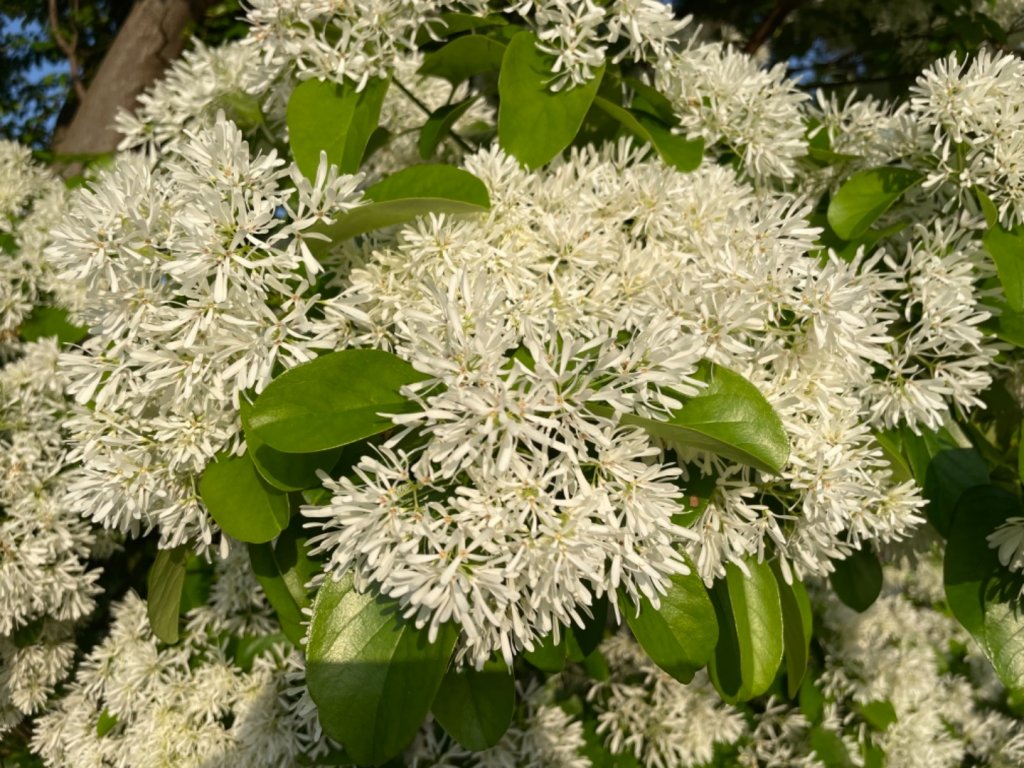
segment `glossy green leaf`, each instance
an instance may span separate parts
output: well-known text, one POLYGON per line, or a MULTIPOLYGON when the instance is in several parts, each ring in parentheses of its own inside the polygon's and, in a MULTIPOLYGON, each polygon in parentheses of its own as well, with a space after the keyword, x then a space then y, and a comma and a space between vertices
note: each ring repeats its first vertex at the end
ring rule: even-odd
POLYGON ((370 202, 337 216, 334 224, 317 226, 316 231, 327 236, 331 242, 340 242, 367 232, 411 221, 418 217, 432 213, 461 214, 480 214, 490 207, 489 193, 482 181, 467 171, 442 164, 433 164, 408 167, 387 177, 365 190, 364 194, 370 202))
POLYGON ((1024 228, 1019 226, 1009 231, 996 224, 991 225, 983 237, 983 244, 995 263, 999 279, 1008 305, 1015 312, 1024 311, 1024 228))
POLYGON ((342 173, 354 173, 359 169, 368 141, 378 124, 381 107, 389 85, 389 80, 371 79, 360 92, 348 78, 341 83, 311 79, 297 85, 288 102, 286 118, 292 155, 301 172, 309 178, 315 177, 319 164, 321 152, 325 152, 329 163, 336 165, 342 173))
POLYGON ((832 229, 843 239, 850 240, 861 235, 910 188, 922 180, 923 174, 914 170, 892 167, 881 167, 856 173, 842 185, 829 204, 827 216, 832 229))
POLYGON ((708 384, 699 394, 686 400, 682 408, 663 421, 628 414, 621 417, 622 423, 640 426, 654 436, 679 445, 705 450, 770 473, 778 473, 786 464, 789 454, 789 443, 781 419, 757 388, 740 375, 726 368, 704 362, 696 377, 708 384))
POLYGON ((425 160, 430 159, 435 153, 439 144, 448 135, 455 123, 477 101, 474 96, 452 104, 447 104, 432 112, 421 129, 418 144, 420 156, 425 160))
POLYGON ((1019 581, 1014 585, 1017 590, 1012 592, 1008 589, 1002 592, 998 587, 990 586, 997 593, 990 596, 985 608, 984 619, 984 645, 997 675, 1012 695, 1021 696, 1024 692, 1024 611, 1018 598, 1020 585, 1019 581))
POLYGON ((298 647, 305 633, 303 609, 309 606, 311 602, 306 586, 314 576, 321 571, 321 564, 307 556, 306 538, 302 534, 302 517, 296 514, 289 525, 275 543, 250 544, 248 548, 252 569, 277 617, 284 634, 298 647))
POLYGON ((456 85, 470 78, 488 71, 496 71, 501 67, 506 48, 501 42, 482 35, 466 35, 453 40, 437 50, 426 53, 418 71, 420 75, 442 78, 456 85))
POLYGON ((56 337, 59 344, 73 344, 79 342, 87 336, 89 331, 87 327, 75 325, 69 322, 67 310, 53 307, 41 306, 36 306, 20 326, 19 334, 23 340, 31 342, 46 337, 56 337))
POLYGON ((550 84, 554 77, 551 68, 551 59, 536 48, 537 38, 532 32, 524 31, 513 37, 504 54, 499 79, 498 139, 501 147, 530 169, 540 167, 554 158, 572 142, 578 132, 599 88, 604 66, 595 69, 591 80, 582 85, 556 92, 551 91, 550 84))
POLYGON ((800 690, 808 664, 813 627, 812 609, 808 594, 803 584, 794 578, 791 584, 787 584, 777 561, 772 561, 771 565, 779 590, 783 621, 784 656, 787 678, 787 692, 790 698, 796 697, 800 690))
POLYGON ((881 564, 871 545, 864 541, 859 550, 855 550, 845 559, 832 561, 835 569, 829 576, 829 580, 837 595, 844 604, 856 611, 863 612, 873 604, 880 594, 883 583, 883 574, 881 564))
POLYGON ((401 387, 427 378, 405 361, 390 353, 374 349, 350 349, 330 353, 291 369, 272 381, 254 403, 249 422, 252 432, 272 448, 287 453, 308 453, 329 450, 391 429, 394 425, 388 417, 380 414, 414 413, 419 407, 398 392, 401 387))
POLYGON ((147 612, 153 634, 160 640, 169 644, 177 643, 179 636, 179 618, 182 593, 186 571, 187 547, 180 546, 173 549, 159 550, 147 577, 147 612))
POLYGON ((326 734, 344 745, 346 751, 357 764, 378 765, 401 753, 413 739, 429 710, 448 667, 458 633, 451 625, 443 625, 434 643, 428 642, 426 630, 416 630, 411 623, 401 619, 397 603, 375 594, 355 592, 350 576, 338 581, 328 580, 321 586, 314 603, 306 655, 306 677, 309 692, 318 709, 320 722, 326 734))
POLYGON ((714 685, 725 700, 732 702, 745 701, 765 693, 772 684, 783 658, 784 634, 781 600, 774 574, 768 564, 747 561, 750 576, 746 576, 735 564, 726 565, 726 579, 716 582, 712 595, 719 626, 719 640, 709 665, 709 672, 714 685))
POLYGON ((714 607, 701 579, 694 571, 690 575, 673 575, 669 590, 661 599, 660 607, 656 610, 647 598, 642 598, 638 615, 635 607, 623 600, 622 610, 632 633, 652 661, 676 679, 688 683, 697 671, 708 663, 714 653, 719 634, 719 629, 714 607))
POLYGON ((596 106, 611 116, 637 137, 651 144, 665 162, 680 171, 685 172, 696 170, 703 158, 704 143, 702 139, 690 140, 672 133, 670 127, 651 115, 640 110, 626 109, 598 95, 594 102, 596 106))
POLYGON ((444 730, 461 746, 472 751, 480 751, 490 748, 499 741, 511 723, 515 702, 515 680, 509 668, 501 660, 486 663, 482 670, 466 667, 460 670, 451 669, 445 674, 431 708, 435 718, 444 730))
POLYGON ((206 466, 199 484, 200 495, 209 514, 227 534, 240 541, 251 543, 259 543, 269 541, 277 536, 288 523, 289 515, 288 497, 283 492, 269 485, 259 474, 250 458, 246 455, 241 457, 223 456, 206 466))
POLYGON ((338 448, 312 453, 286 453, 273 449, 262 440, 251 427, 249 420, 253 409, 252 405, 243 398, 240 404, 240 413, 242 425, 245 431, 248 455, 262 478, 274 488, 287 492, 304 490, 321 486, 321 481, 317 472, 327 472, 337 463, 343 448, 338 448))

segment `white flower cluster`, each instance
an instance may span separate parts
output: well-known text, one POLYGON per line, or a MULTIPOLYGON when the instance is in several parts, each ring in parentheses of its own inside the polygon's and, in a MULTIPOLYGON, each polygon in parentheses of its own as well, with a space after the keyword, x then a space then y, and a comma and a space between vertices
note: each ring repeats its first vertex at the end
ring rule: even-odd
POLYGON ((59 282, 53 281, 42 254, 53 222, 59 219, 65 198, 63 182, 32 160, 30 149, 8 141, 0 141, 0 360, 18 355, 17 339, 19 327, 35 306, 41 304, 44 294, 57 291, 63 300, 71 298, 67 290, 61 291, 59 282))
POLYGON ((79 312, 92 331, 82 347, 61 359, 78 408, 66 425, 73 446, 67 461, 79 465, 69 481, 69 502, 106 527, 136 534, 158 528, 161 548, 189 542, 200 548, 211 546, 215 529, 198 499, 197 480, 204 467, 217 453, 240 447, 239 398, 242 391, 261 391, 275 371, 315 357, 321 345, 311 330, 309 314, 317 296, 311 286, 321 269, 306 243, 309 228, 359 203, 355 177, 341 176, 323 165, 312 184, 273 153, 252 157, 238 128, 222 120, 169 147, 158 164, 139 155, 126 155, 74 199, 47 255, 64 280, 81 284, 88 295, 79 312))
POLYGON ((955 54, 927 69, 911 90, 910 111, 923 137, 928 137, 927 153, 939 161, 925 182, 927 186, 950 182, 960 193, 953 200, 965 201, 972 199, 975 186, 988 194, 998 210, 1002 223, 1008 227, 1024 222, 1024 137, 1020 130, 1021 116, 1024 112, 1024 61, 1012 55, 996 55, 984 50, 968 63, 961 63, 955 54))
POLYGON ((398 62, 414 50, 418 34, 443 35, 451 17, 445 12, 470 12, 482 17, 504 13, 516 15, 536 29, 541 50, 555 57, 551 87, 556 90, 590 81, 608 56, 614 61, 651 61, 665 54, 687 22, 674 20, 670 6, 655 0, 613 0, 607 4, 588 0, 522 0, 505 4, 485 1, 367 0, 341 5, 333 0, 256 0, 249 4, 248 18, 253 30, 244 43, 261 53, 264 67, 278 70, 294 67, 298 77, 352 81, 360 90, 372 78, 390 77, 398 62))
POLYGON ((89 567, 88 561, 95 542, 92 532, 65 496, 65 452, 60 425, 68 407, 63 392, 64 381, 57 369, 58 349, 54 340, 47 339, 22 346, 23 357, 0 370, 0 734, 26 715, 39 711, 56 685, 68 672, 75 652, 74 625, 93 610, 99 571, 89 567))
POLYGON ((66 694, 36 724, 32 747, 51 768, 81 768, 85 766, 131 766, 135 768, 203 768, 247 766, 273 768, 298 767, 327 752, 328 746, 320 730, 315 707, 302 686, 304 671, 302 658, 283 639, 258 651, 245 671, 227 652, 228 632, 251 642, 275 632, 276 625, 242 554, 217 563, 217 577, 209 603, 187 614, 188 630, 176 646, 164 646, 151 633, 145 603, 133 592, 114 607, 110 633, 86 656, 66 694))
POLYGON ((816 259, 806 211, 790 198, 763 199, 725 168, 711 166, 683 175, 625 145, 578 152, 542 172, 528 173, 497 150, 468 157, 465 165, 491 189, 492 211, 478 219, 433 217, 365 245, 365 265, 352 270, 349 289, 324 302, 325 323, 348 345, 389 347, 433 378, 408 390, 423 411, 395 419, 423 439, 406 449, 404 431, 360 464, 355 475, 327 484, 335 495, 330 507, 305 511, 324 531, 315 539, 338 574, 354 566, 358 578, 399 599, 420 625, 458 620, 477 663, 500 647, 506 656, 549 633, 555 621, 578 623, 593 595, 624 589, 632 598, 660 590, 679 565, 671 551, 681 543, 709 583, 726 564, 764 555, 772 545, 798 574, 826 573, 863 540, 899 540, 921 521, 922 502, 913 483, 897 484, 871 430, 908 422, 914 428, 939 426, 951 402, 976 406, 994 353, 975 326, 989 316, 979 305, 975 251, 937 230, 907 235, 908 258, 816 259), (699 391, 691 377, 701 357, 733 369, 754 382, 776 409, 792 442, 792 459, 777 478, 677 445, 666 455, 641 432, 616 427, 622 413, 663 419, 678 397, 699 391), (713 480, 709 504, 693 503, 683 490, 702 476, 713 480), (690 503, 703 509, 690 530, 671 523, 690 503))

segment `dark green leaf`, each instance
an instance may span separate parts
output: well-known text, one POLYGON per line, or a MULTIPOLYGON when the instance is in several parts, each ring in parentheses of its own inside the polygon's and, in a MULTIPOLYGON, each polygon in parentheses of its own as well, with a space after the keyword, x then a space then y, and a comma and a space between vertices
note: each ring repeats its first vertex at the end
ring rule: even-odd
POLYGON ((325 152, 329 163, 336 165, 342 173, 354 173, 359 169, 369 138, 378 125, 381 106, 389 85, 389 80, 371 79, 359 93, 354 84, 347 79, 341 84, 328 81, 307 80, 297 86, 289 99, 286 118, 289 132, 289 142, 294 160, 303 174, 309 178, 315 177, 319 164, 321 151, 325 152))
POLYGON ((401 387, 427 378, 395 355, 377 349, 348 349, 327 354, 289 370, 270 383, 254 404, 249 419, 251 430, 257 437, 276 450, 288 453, 310 453, 332 449, 391 429, 395 425, 381 413, 393 414, 415 412, 419 407, 399 393, 401 387))
POLYGON ((708 384, 698 395, 687 400, 681 409, 671 415, 666 422, 628 414, 621 417, 622 423, 638 425, 654 436, 679 445, 705 450, 770 473, 778 473, 787 462, 789 454, 789 442, 780 418, 757 388, 740 375, 726 368, 704 362, 696 377, 708 384))
POLYGON ((476 97, 470 97, 459 102, 442 106, 431 114, 421 130, 418 145, 420 156, 425 160, 430 159, 435 153, 439 144, 448 134, 455 123, 476 101, 476 97))
POLYGON ((289 639, 282 633, 275 633, 270 635, 246 636, 238 638, 232 656, 235 665, 243 671, 250 672, 256 657, 268 652, 277 646, 288 643, 289 639))
POLYGON ((562 628, 558 642, 555 643, 553 633, 534 643, 534 649, 530 651, 524 651, 522 655, 531 665, 544 672, 553 673, 559 672, 564 668, 568 653, 567 629, 562 628))
POLYGON ((56 337, 59 344, 73 344, 79 342, 87 336, 89 331, 87 327, 74 325, 69 322, 67 310, 44 306, 36 306, 23 322, 19 330, 19 334, 23 340, 31 342, 46 337, 56 337))
POLYGON ((299 454, 278 451, 265 444, 251 427, 249 421, 253 406, 243 398, 240 404, 241 423, 246 434, 247 453, 262 478, 273 487, 287 492, 304 490, 321 486, 321 481, 317 473, 321 471, 327 472, 336 464, 342 452, 342 447, 319 452, 299 454))
POLYGON ((713 683, 721 695, 729 702, 745 701, 765 693, 772 684, 783 658, 784 638, 781 602, 776 580, 768 564, 748 560, 749 578, 735 564, 726 565, 726 578, 716 583, 712 595, 719 626, 719 640, 709 666, 709 672, 713 683))
POLYGON ((681 682, 688 683, 697 671, 708 663, 714 653, 720 635, 714 607, 700 578, 694 571, 685 576, 675 575, 668 591, 661 599, 661 606, 656 610, 646 597, 641 600, 639 615, 631 604, 623 604, 622 609, 632 633, 653 662, 681 682))
POLYGON ((177 643, 179 635, 179 617, 182 592, 186 572, 185 563, 188 550, 184 545, 176 548, 159 551, 147 577, 147 612, 153 634, 160 640, 169 644, 177 643))
POLYGON ((260 476, 249 457, 245 457, 223 456, 206 466, 200 481, 199 489, 202 500, 211 516, 227 534, 240 541, 251 543, 267 542, 276 537, 288 523, 289 507, 287 495, 266 483, 260 476))
POLYGON ((536 48, 537 38, 532 32, 524 31, 513 37, 504 54, 499 77, 499 94, 498 133, 500 146, 529 168, 536 168, 549 162, 571 143, 579 130, 598 90, 604 70, 603 65, 595 70, 593 79, 582 85, 556 92, 551 91, 550 84, 554 77, 549 58, 536 48))
POLYGON ((893 706, 889 700, 876 700, 863 704, 859 704, 855 705, 857 710, 860 714, 875 730, 884 731, 893 723, 897 721, 897 715, 893 706))
POLYGON ((881 564, 869 543, 863 542, 859 550, 855 550, 845 559, 832 561, 836 569, 829 575, 829 580, 837 595, 844 604, 856 611, 863 612, 871 606, 880 594, 883 582, 883 574, 881 564))
POLYGON ((1019 226, 1010 231, 1006 230, 997 223, 992 225, 983 237, 983 244, 995 263, 1000 282, 1008 305, 1015 312, 1024 311, 1024 228, 1019 226))
POLYGON ((856 764, 852 760, 844 743, 837 733, 820 725, 815 725, 810 732, 810 742, 812 750, 826 768, 856 768, 856 764))
POLYGON ((673 134, 669 126, 643 111, 623 108, 600 96, 596 96, 594 104, 621 123, 626 129, 639 138, 651 144, 666 163, 683 172, 693 171, 699 166, 703 157, 704 139, 689 140, 684 137, 673 134))
POLYGON ((436 164, 409 167, 387 177, 365 191, 365 196, 372 202, 358 207, 336 217, 335 224, 317 226, 316 231, 329 237, 331 242, 340 242, 367 232, 411 221, 420 216, 432 213, 461 214, 475 214, 485 212, 490 206, 489 193, 482 181, 468 172, 451 166, 436 164))
POLYGON ((655 117, 663 123, 672 126, 678 123, 671 101, 665 96, 653 87, 634 78, 625 78, 624 83, 633 91, 633 97, 631 105, 631 109, 643 111, 655 117))
POLYGON ((771 566, 779 589, 783 620, 784 651, 787 679, 787 692, 790 698, 794 698, 799 693, 808 664, 813 627, 812 610, 806 589, 802 583, 794 578, 791 584, 787 584, 777 561, 772 561, 771 566))
POLYGON ((479 671, 470 667, 459 670, 449 670, 444 677, 431 708, 436 720, 449 735, 464 748, 473 751, 481 751, 491 747, 499 741, 511 722, 515 703, 515 682, 510 670, 503 662, 489 662, 479 671))
POLYGON ((314 604, 307 648, 306 678, 309 691, 318 708, 320 721, 326 734, 343 744, 355 763, 377 765, 397 755, 412 741, 432 704, 447 669, 458 633, 451 625, 442 626, 434 643, 428 642, 426 630, 419 630, 400 618, 397 603, 377 595, 354 591, 350 576, 338 581, 328 580, 321 586, 314 604))
POLYGON ((892 167, 881 167, 856 173, 842 185, 829 204, 828 221, 835 232, 844 239, 850 240, 862 234, 909 189, 924 178, 923 174, 914 170, 892 167))
POLYGON ((567 641, 568 656, 571 661, 581 662, 595 650, 604 638, 607 621, 608 602, 606 597, 597 598, 591 607, 592 615, 586 619, 584 626, 573 625, 569 631, 567 641))
POLYGON ((305 538, 301 535, 302 518, 297 514, 273 546, 269 543, 248 545, 250 560, 254 573, 277 616, 285 635, 298 647, 305 633, 303 608, 308 607, 310 602, 306 585, 321 569, 320 564, 307 556, 305 538))
POLYGON ((420 75, 442 78, 456 85, 470 78, 488 71, 496 71, 501 67, 506 48, 501 42, 481 35, 467 35, 453 40, 437 50, 425 54, 419 70, 420 75))

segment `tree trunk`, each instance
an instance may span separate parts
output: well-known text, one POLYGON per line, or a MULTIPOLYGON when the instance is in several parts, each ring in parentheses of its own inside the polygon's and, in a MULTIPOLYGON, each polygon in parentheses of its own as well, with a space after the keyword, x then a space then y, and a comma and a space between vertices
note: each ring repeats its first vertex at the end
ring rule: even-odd
POLYGON ((137 0, 101 63, 70 123, 56 132, 53 147, 56 153, 65 155, 102 153, 115 150, 120 137, 113 128, 114 118, 120 108, 132 109, 142 91, 163 73, 166 68, 183 50, 187 24, 201 20, 211 0, 137 0))

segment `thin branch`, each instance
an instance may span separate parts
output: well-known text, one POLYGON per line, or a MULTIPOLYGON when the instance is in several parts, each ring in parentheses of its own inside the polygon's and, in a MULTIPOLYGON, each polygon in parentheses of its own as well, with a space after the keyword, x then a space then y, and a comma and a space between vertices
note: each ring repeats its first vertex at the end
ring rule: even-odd
MULTIPOLYGON (((406 87, 395 78, 394 84, 420 109, 429 117, 432 113, 429 107, 416 96, 406 87)), ((474 152, 473 148, 460 136, 452 129, 448 131, 458 145, 468 152, 474 152)))
MULTIPOLYGON (((81 79, 81 69, 77 57, 76 51, 78 40, 78 29, 73 27, 72 37, 69 41, 60 31, 57 0, 48 0, 48 16, 54 40, 59 49, 64 53, 69 63, 71 83, 80 102, 85 99, 86 91, 81 79)), ((75 1, 75 11, 79 5, 75 1)))
POLYGON ((784 22, 790 13, 798 7, 805 0, 776 0, 775 6, 756 29, 744 48, 745 52, 753 56, 773 35, 784 22))

